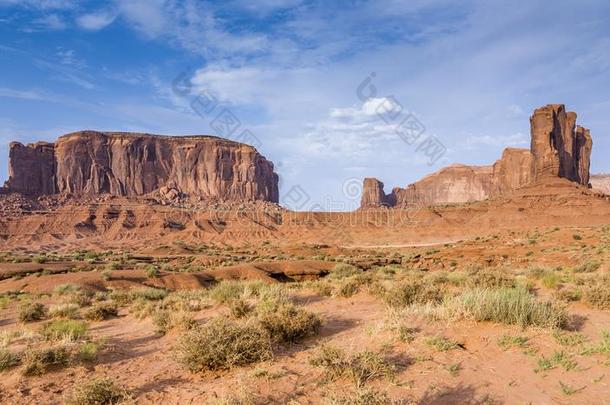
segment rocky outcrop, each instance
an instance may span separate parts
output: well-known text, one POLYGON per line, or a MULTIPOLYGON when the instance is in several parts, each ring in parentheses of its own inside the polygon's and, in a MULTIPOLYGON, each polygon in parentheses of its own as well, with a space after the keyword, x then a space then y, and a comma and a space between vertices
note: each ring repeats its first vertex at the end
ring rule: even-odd
POLYGON ((531 126, 531 151, 533 158, 531 169, 532 180, 538 181, 547 177, 561 177, 585 185, 589 183, 589 176, 590 156, 592 148, 592 140, 588 129, 576 125, 577 114, 573 112, 566 112, 564 104, 552 104, 535 110, 530 120, 531 126))
POLYGON ((564 105, 555 104, 536 109, 530 119, 531 127, 531 150, 510 148, 505 149, 501 158, 491 166, 477 166, 453 165, 442 169, 404 188, 394 188, 390 195, 383 194, 383 183, 376 179, 365 179, 361 208, 380 206, 382 200, 383 205, 405 207, 413 205, 427 205, 461 203, 483 200, 495 196, 508 194, 530 183, 542 181, 546 178, 565 178, 583 185, 588 185, 592 139, 588 129, 576 125, 576 113, 566 112, 564 105))
POLYGON ((31 195, 54 194, 56 191, 56 162, 53 144, 41 142, 25 146, 17 142, 12 142, 9 146, 9 179, 5 185, 7 190, 16 191, 25 194, 31 195))
POLYGON ((506 194, 531 182, 531 173, 532 155, 528 149, 506 148, 503 153, 502 158, 494 163, 492 170, 492 182, 491 195, 497 195, 506 194))
POLYGON ((109 194, 119 196, 139 196, 160 191, 164 193, 179 194, 210 199, 241 201, 256 200, 278 202, 278 177, 273 168, 273 164, 258 153, 254 147, 224 139, 210 136, 163 136, 144 134, 109 132, 83 131, 60 137, 54 144, 37 144, 24 146, 18 143, 11 144, 9 180, 6 185, 9 190, 30 195, 42 195, 59 193, 81 195, 109 194))
POLYGON ((384 184, 378 180, 374 178, 365 178, 363 184, 363 188, 361 200, 361 207, 365 207, 369 208, 374 207, 378 207, 392 205, 388 200, 388 198, 384 192, 384 184))
POLYGON ((428 176, 404 189, 398 188, 393 189, 392 196, 389 200, 395 199, 395 205, 403 207, 411 205, 425 205, 469 202, 484 199, 490 195, 492 187, 491 175, 493 169, 488 166, 469 166, 455 164, 428 176))

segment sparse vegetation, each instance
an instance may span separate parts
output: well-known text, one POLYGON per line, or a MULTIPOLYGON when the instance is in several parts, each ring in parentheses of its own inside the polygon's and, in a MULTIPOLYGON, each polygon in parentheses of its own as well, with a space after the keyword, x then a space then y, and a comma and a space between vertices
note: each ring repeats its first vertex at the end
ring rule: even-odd
POLYGON ((61 319, 56 320, 44 324, 40 331, 41 335, 45 337, 48 340, 64 340, 74 341, 83 338, 87 335, 88 327, 86 322, 68 319, 67 320, 61 319))
POLYGON ((120 385, 110 378, 104 377, 94 377, 96 378, 84 380, 74 386, 73 390, 67 401, 68 405, 112 405, 121 403, 130 398, 130 395, 127 389, 120 385))
POLYGON ((70 354, 69 350, 64 346, 60 345, 60 346, 42 349, 35 349, 31 348, 26 350, 23 354, 22 359, 23 367, 23 374, 27 376, 36 375, 41 375, 45 373, 49 370, 55 367, 64 367, 69 364, 70 354))
POLYGON ((285 303, 273 311, 266 311, 259 316, 260 322, 262 326, 269 334, 274 341, 294 343, 317 333, 322 323, 320 317, 290 303, 285 303))
POLYGON ((434 336, 426 340, 426 344, 432 347, 438 351, 445 351, 454 350, 460 348, 460 345, 456 342, 441 336, 434 336))
POLYGON ((518 347, 522 348, 526 346, 529 340, 526 336, 510 335, 506 334, 499 338, 497 344, 504 350, 514 347, 518 347))
POLYGON ((368 351, 359 352, 350 356, 346 355, 341 349, 332 346, 324 345, 319 349, 317 354, 310 359, 310 363, 314 366, 323 368, 325 372, 325 379, 328 381, 333 381, 339 378, 345 377, 353 381, 357 387, 361 387, 368 381, 379 378, 393 378, 395 374, 395 366, 385 359, 381 354, 368 351))
POLYGON ((536 326, 548 328, 563 328, 567 323, 567 315, 565 310, 559 303, 539 301, 526 290, 519 288, 500 288, 498 289, 478 289, 468 290, 449 302, 450 309, 461 316, 479 321, 490 321, 512 325, 518 325, 522 327, 531 326, 536 326))
POLYGON ((19 310, 18 317, 21 322, 32 322, 41 320, 46 317, 46 307, 42 303, 26 301, 20 305, 19 310))
POLYGON ((18 355, 7 349, 0 349, 0 372, 3 371, 8 370, 15 367, 19 365, 20 359, 18 355))
POLYGON ((258 324, 253 322, 245 323, 237 323, 221 317, 212 320, 202 326, 192 329, 181 336, 175 349, 177 361, 192 372, 199 372, 221 370, 272 359, 271 341, 267 331, 258 324))
POLYGON ((102 301, 104 302, 99 302, 93 305, 85 311, 84 315, 85 319, 93 321, 100 321, 108 319, 108 318, 118 316, 118 309, 116 303, 109 301, 102 301))

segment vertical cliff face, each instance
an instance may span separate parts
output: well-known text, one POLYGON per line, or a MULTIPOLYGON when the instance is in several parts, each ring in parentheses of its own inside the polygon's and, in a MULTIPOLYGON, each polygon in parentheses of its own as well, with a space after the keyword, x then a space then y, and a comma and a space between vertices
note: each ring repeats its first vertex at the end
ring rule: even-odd
POLYGON ((455 165, 445 168, 414 183, 405 188, 394 188, 390 195, 377 196, 378 192, 374 184, 383 184, 378 180, 365 182, 366 198, 363 193, 363 208, 376 206, 369 201, 382 199, 387 205, 404 207, 412 205, 428 205, 476 201, 499 195, 504 195, 533 182, 555 177, 561 177, 585 185, 589 184, 589 174, 592 139, 588 129, 576 125, 577 113, 566 112, 564 105, 552 104, 535 110, 530 120, 531 128, 531 150, 508 148, 504 151, 501 159, 495 162, 493 166, 476 166, 455 165))
POLYGON ((41 142, 25 146, 17 142, 12 142, 9 146, 9 179, 6 184, 6 189, 29 195, 52 194, 56 192, 55 180, 56 162, 53 144, 41 142))
POLYGON ((390 205, 388 202, 387 197, 384 191, 384 184, 378 180, 374 178, 365 178, 363 184, 363 188, 361 200, 361 207, 366 207, 368 208, 385 206, 390 205))
POLYGON ((531 169, 532 180, 537 181, 549 177, 562 177, 584 185, 588 185, 590 157, 592 146, 592 141, 588 130, 581 127, 576 127, 576 113, 566 112, 564 104, 551 104, 535 110, 530 120, 531 126, 531 150, 533 157, 531 169))
POLYGON ((35 195, 59 193, 69 193, 79 195, 93 195, 106 193, 118 196, 137 196, 151 193, 163 187, 170 187, 190 196, 214 199, 242 201, 259 200, 278 202, 278 178, 273 169, 273 164, 268 161, 251 146, 215 137, 205 136, 171 137, 142 134, 84 131, 60 137, 54 144, 48 144, 43 152, 37 145, 24 146, 19 144, 11 145, 11 171, 8 186, 9 190, 35 195), (26 169, 32 166, 45 168, 32 172, 26 169), (25 188, 25 183, 34 184, 25 188))
POLYGON ((531 182, 531 175, 532 155, 529 150, 524 149, 506 148, 503 153, 502 158, 494 163, 492 177, 492 195, 499 195, 508 193, 531 182))

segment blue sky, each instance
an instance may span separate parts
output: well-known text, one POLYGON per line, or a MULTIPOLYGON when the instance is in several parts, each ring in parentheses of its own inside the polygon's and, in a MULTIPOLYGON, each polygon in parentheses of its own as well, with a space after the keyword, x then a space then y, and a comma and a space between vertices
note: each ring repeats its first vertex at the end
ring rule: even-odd
POLYGON ((393 0, 308 1, 296 0, 226 1, 130 0, 116 1, 0 0, 0 182, 7 178, 7 146, 10 141, 53 140, 62 134, 81 129, 120 130, 168 134, 217 134, 216 116, 226 109, 241 123, 229 137, 239 138, 246 129, 263 154, 274 161, 281 178, 281 198, 292 208, 350 209, 358 205, 358 181, 367 176, 379 177, 389 189, 406 185, 449 163, 488 164, 499 158, 504 146, 529 147, 529 116, 534 108, 550 103, 562 103, 579 114, 579 124, 590 128, 594 141, 592 172, 610 172, 610 3, 604 0, 509 2, 505 1, 393 0), (425 129, 418 141, 410 144, 396 134, 396 121, 384 122, 379 110, 414 116, 425 129), (447 152, 433 163, 417 146, 430 137, 442 143, 447 152), (218 101, 212 112, 199 115, 190 105, 201 96, 218 101), (357 87, 372 73, 375 93, 371 98, 358 97, 357 87))

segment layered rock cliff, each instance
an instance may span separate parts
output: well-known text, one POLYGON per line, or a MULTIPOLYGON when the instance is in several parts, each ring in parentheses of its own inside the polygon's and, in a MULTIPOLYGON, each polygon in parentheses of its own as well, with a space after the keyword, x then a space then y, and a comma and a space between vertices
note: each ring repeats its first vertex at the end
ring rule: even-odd
POLYGON ((377 179, 367 178, 363 185, 362 208, 385 206, 394 206, 405 207, 413 205, 428 205, 469 202, 483 200, 493 196, 504 195, 533 182, 540 182, 547 178, 562 177, 586 186, 589 182, 590 157, 592 149, 592 139, 588 129, 576 125, 576 113, 566 111, 564 105, 552 104, 535 110, 530 120, 531 130, 531 150, 508 148, 504 150, 502 157, 491 166, 478 166, 454 165, 442 169, 404 188, 394 188, 390 194, 386 195, 383 190, 383 183, 377 179))
POLYGON ((6 187, 11 191, 32 195, 42 195, 64 193, 83 195, 109 194, 119 196, 139 196, 170 188, 188 196, 212 199, 241 201, 256 200, 278 202, 278 177, 271 162, 267 160, 251 146, 212 136, 164 136, 130 133, 83 131, 62 136, 54 144, 44 143, 25 145, 18 143, 10 144, 9 177, 6 187))

